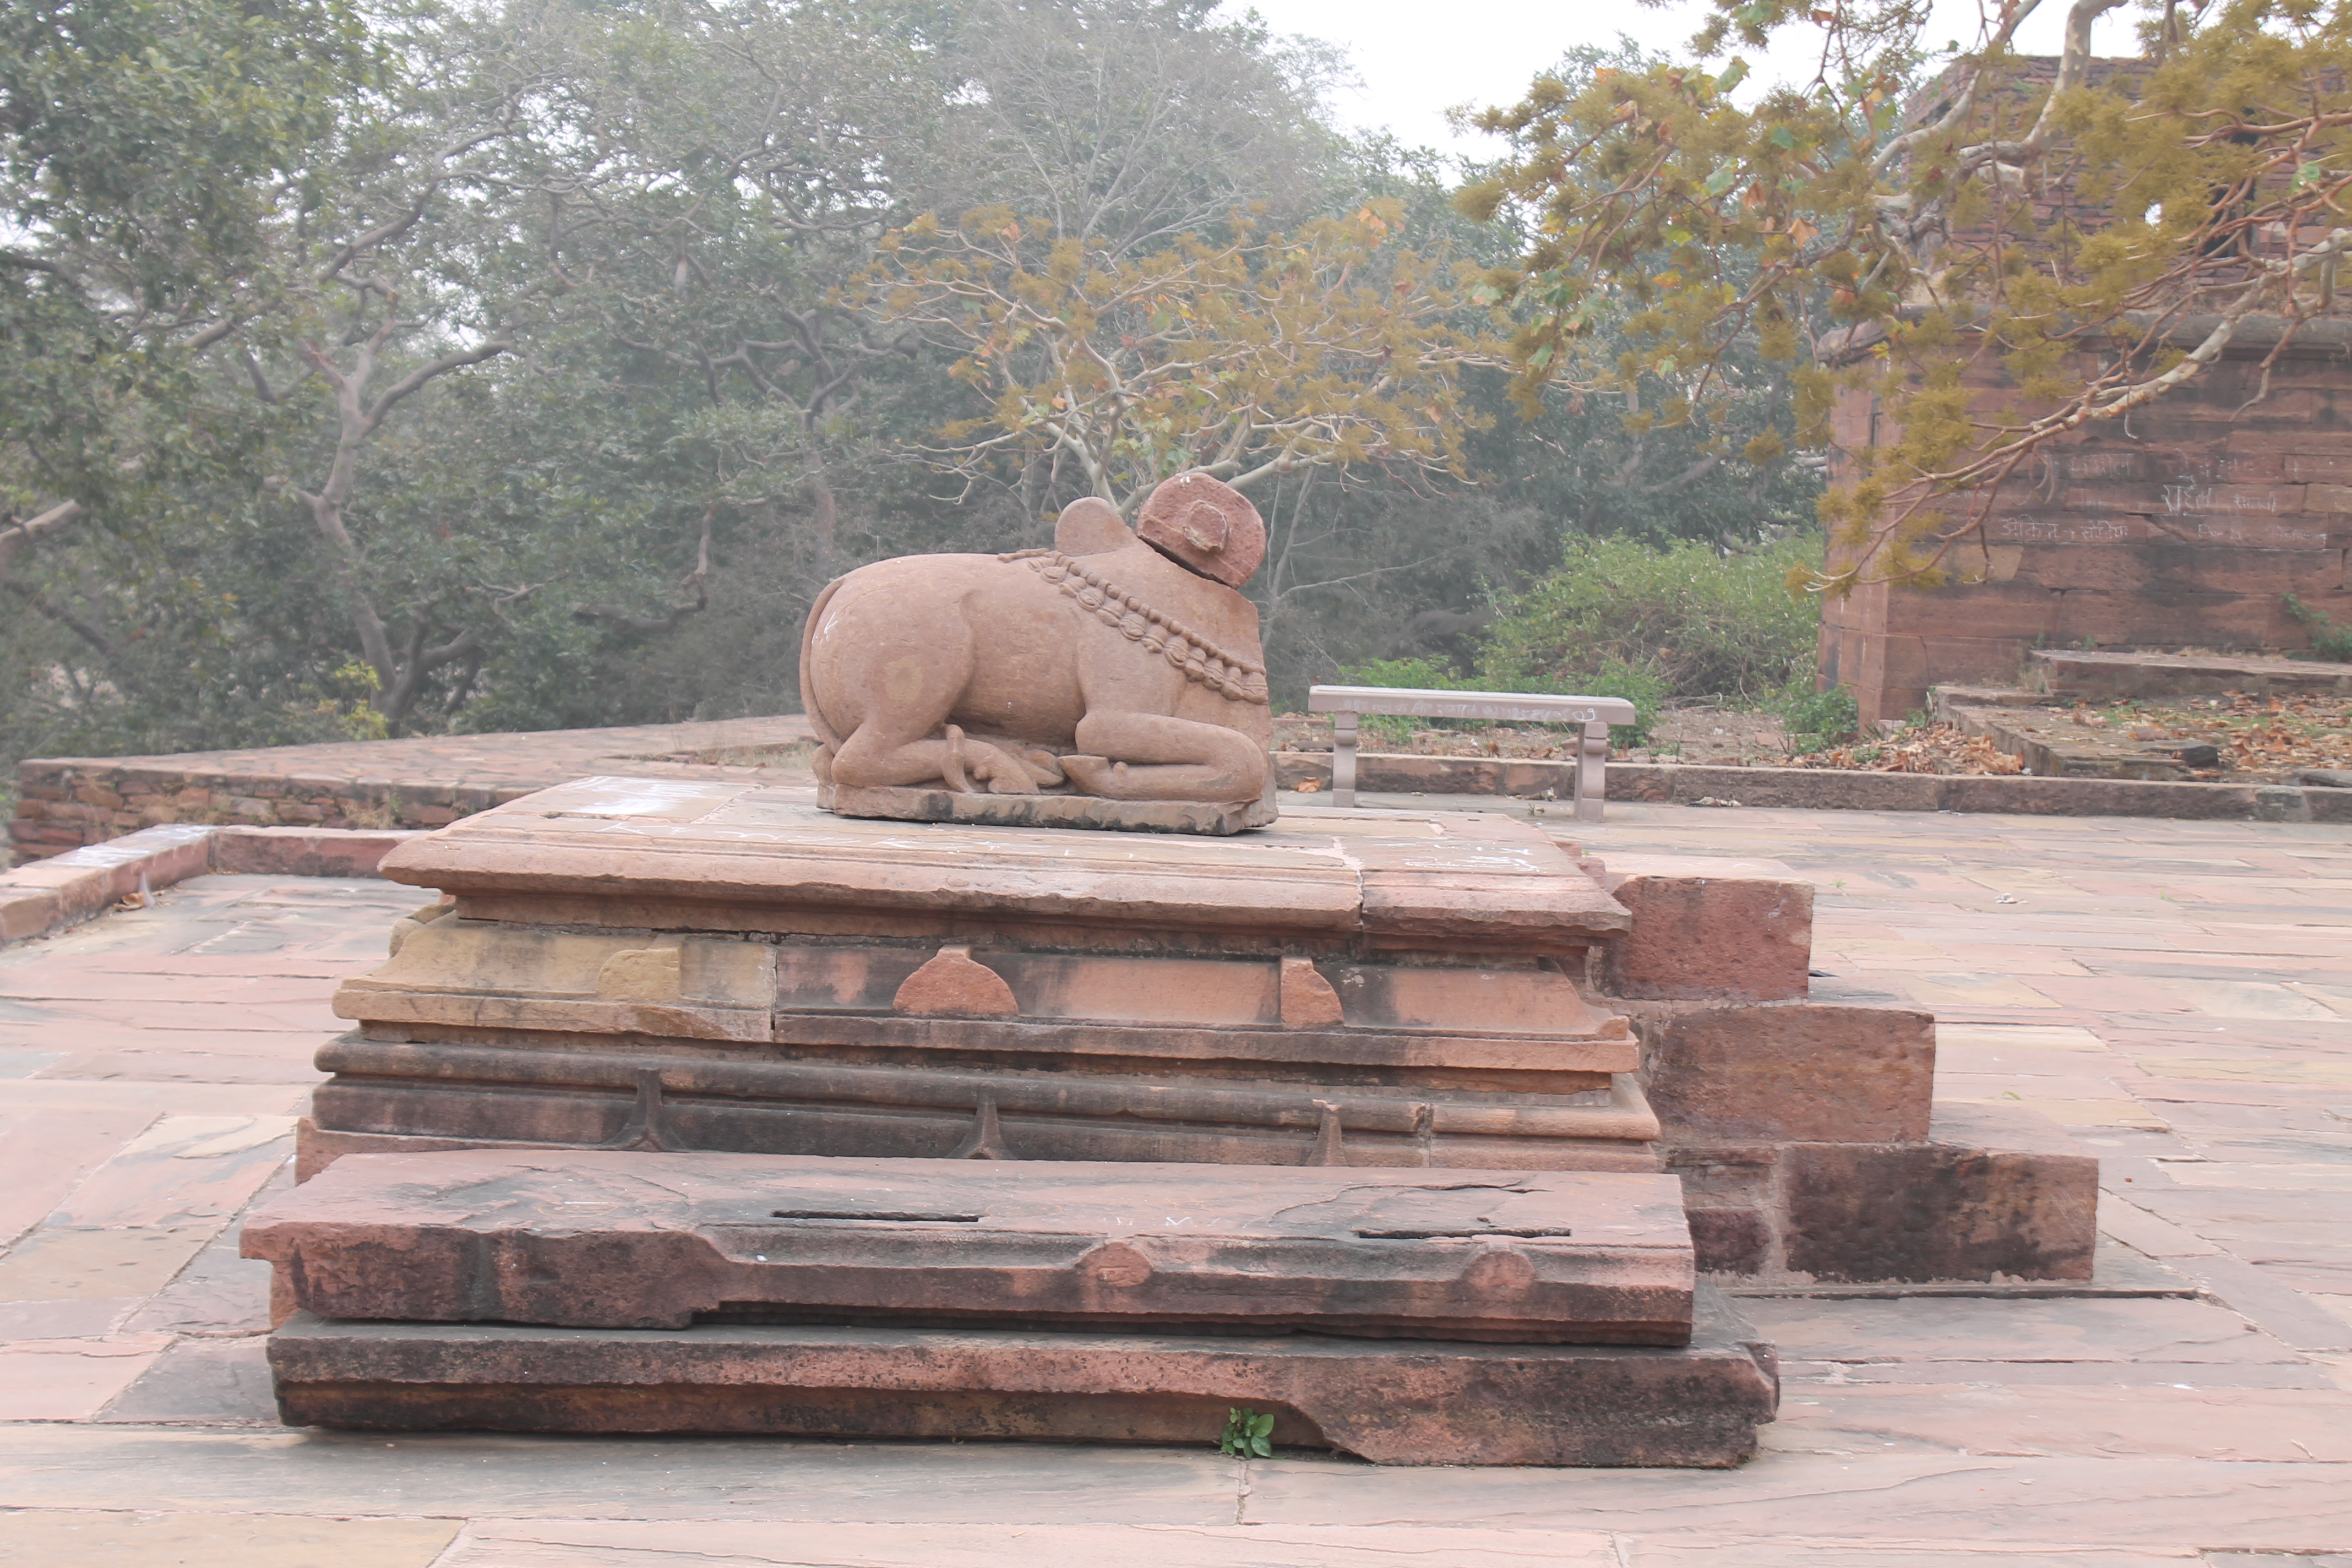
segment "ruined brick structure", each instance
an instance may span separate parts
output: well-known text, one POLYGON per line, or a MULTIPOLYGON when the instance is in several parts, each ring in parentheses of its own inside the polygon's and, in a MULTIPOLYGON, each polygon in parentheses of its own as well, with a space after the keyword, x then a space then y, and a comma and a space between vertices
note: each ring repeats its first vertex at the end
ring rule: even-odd
MULTIPOLYGON (((1928 591, 1874 584, 1824 605, 1819 648, 1822 683, 1851 688, 1864 721, 1900 717, 1924 707, 1932 684, 2015 684, 2027 649, 2041 647, 2308 651, 2312 640, 2283 602, 2287 593, 2341 624, 2352 624, 2346 557, 2352 547, 2352 325, 2307 324, 2273 372, 2269 397, 2244 409, 2259 381, 2259 361, 2276 343, 2275 330, 2242 329, 2230 356, 2201 377, 2125 419, 2100 422, 2054 444, 2003 489, 1981 536, 1954 554, 1959 584, 1928 591)), ((1883 437, 1873 399, 1853 395, 1835 413, 1832 480, 1850 477, 1856 454, 1883 437)), ((1983 363, 1971 379, 1987 399, 2011 395, 1997 365, 1983 363)))
MULTIPOLYGON (((1927 591, 1874 584, 1824 606, 1818 652, 1822 685, 1850 688, 1864 720, 1898 719, 1925 706, 1933 684, 2016 684, 2026 650, 2039 647, 2304 652, 2313 647, 2307 630, 2284 607, 2285 594, 2342 623, 2352 621, 2346 554, 2352 546, 2352 321, 2337 319, 2306 323, 2273 370, 2268 395, 2256 403, 2261 362, 2277 345, 2280 322, 2257 319, 2242 326, 2224 359, 2193 382, 2126 417, 2094 423, 2052 444, 2004 485, 1983 533, 1951 557, 1955 585, 1927 591)), ((1849 391, 1832 416, 1832 482, 1852 480, 1860 453, 1895 438, 1873 396, 1849 391)), ((2054 167, 2032 203, 2034 223, 2096 226, 2102 212, 2078 197, 2071 168, 2054 167)), ((1989 130, 2018 132, 2058 62, 2028 59, 2015 85, 1990 100, 1989 130)), ((1971 364, 1965 378, 1978 409, 2011 405, 2016 392, 1992 354, 1971 364)), ((2129 59, 2092 61, 2092 83, 2110 86, 2145 67, 2129 59)), ((2203 339, 2215 318, 2185 319, 2170 341, 2184 349, 2203 339)), ((1948 82, 1920 94, 1919 113, 1935 112, 1948 82)), ((1957 244, 1985 237, 1959 231, 1957 244)))

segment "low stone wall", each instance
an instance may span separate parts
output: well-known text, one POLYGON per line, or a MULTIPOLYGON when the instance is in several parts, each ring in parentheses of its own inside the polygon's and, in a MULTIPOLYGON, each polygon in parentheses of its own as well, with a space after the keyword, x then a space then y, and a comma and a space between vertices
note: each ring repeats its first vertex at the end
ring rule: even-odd
MULTIPOLYGON (((1608 801, 1787 808, 2158 817, 2338 823, 2352 822, 2352 790, 2280 784, 2235 784, 2009 775, 1953 775, 1612 762, 1608 766, 1608 801)), ((1486 795, 1567 800, 1571 794, 1566 763, 1359 752, 1357 786, 1360 792, 1486 795)), ((1277 752, 1277 771, 1285 789, 1329 788, 1330 758, 1327 752, 1277 752)))
POLYGON ((797 715, 781 717, 591 730, 431 737, 137 757, 30 759, 18 763, 18 798, 8 837, 18 859, 37 859, 109 841, 160 824, 238 825, 358 830, 430 829, 572 778, 604 773, 663 776, 740 776, 728 758, 793 747, 809 740, 807 723, 797 715))
POLYGON ((319 877, 373 877, 383 856, 415 832, 356 831, 165 824, 142 829, 110 842, 67 851, 0 874, 0 944, 33 938, 91 919, 126 902, 137 907, 161 889, 189 878, 212 873, 319 877))

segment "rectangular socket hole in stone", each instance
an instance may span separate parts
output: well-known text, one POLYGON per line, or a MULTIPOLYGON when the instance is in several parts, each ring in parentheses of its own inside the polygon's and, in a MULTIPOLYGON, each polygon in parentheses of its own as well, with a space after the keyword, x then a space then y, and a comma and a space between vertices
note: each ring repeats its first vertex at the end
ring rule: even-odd
POLYGON ((977 1224, 983 1217, 977 1214, 952 1214, 899 1211, 847 1211, 793 1209, 772 1211, 772 1217, 793 1220, 831 1220, 910 1223, 947 1223, 977 1224))
POLYGON ((1351 1233, 1360 1238, 1408 1239, 1470 1238, 1486 1237, 1530 1238, 1569 1237, 1573 1233, 1567 1227, 1451 1227, 1401 1226, 1397 1227, 1357 1227, 1351 1233))

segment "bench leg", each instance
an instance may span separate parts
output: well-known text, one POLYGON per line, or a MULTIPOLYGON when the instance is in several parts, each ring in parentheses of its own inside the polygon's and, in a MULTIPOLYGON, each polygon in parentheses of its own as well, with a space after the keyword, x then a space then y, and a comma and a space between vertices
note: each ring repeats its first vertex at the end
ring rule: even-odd
POLYGON ((1577 758, 1575 790, 1576 816, 1579 821, 1597 822, 1603 819, 1609 725, 1604 721, 1594 721, 1584 724, 1577 758))
POLYGON ((1344 807, 1355 806, 1356 752, 1358 742, 1358 715, 1353 712, 1338 712, 1333 715, 1333 754, 1332 784, 1334 805, 1344 807))

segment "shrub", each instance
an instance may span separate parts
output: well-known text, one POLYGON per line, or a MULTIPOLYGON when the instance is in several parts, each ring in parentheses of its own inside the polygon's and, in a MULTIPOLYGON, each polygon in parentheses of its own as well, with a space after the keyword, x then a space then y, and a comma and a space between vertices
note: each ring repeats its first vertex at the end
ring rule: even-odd
MULTIPOLYGON (((1341 669, 1338 683, 1357 686, 1427 689, 1476 689, 1476 682, 1458 677, 1445 660, 1428 657, 1379 659, 1341 669)), ((1407 716, 1363 715, 1359 727, 1385 744, 1405 744, 1413 731, 1422 728, 1454 727, 1454 721, 1417 720, 1407 716)))
POLYGON ((1792 683, 1778 703, 1786 742, 1791 753, 1816 751, 1857 738, 1860 732, 1858 708, 1851 690, 1842 687, 1815 691, 1808 683, 1792 683))
POLYGON ((1646 732, 1659 706, 1669 698, 1717 697, 1736 704, 1769 702, 1812 667, 1819 606, 1792 597, 1787 586, 1791 567, 1814 564, 1818 542, 1801 535, 1759 552, 1723 556, 1706 544, 1681 542, 1662 551, 1633 540, 1603 537, 1572 541, 1559 567, 1523 593, 1502 601, 1479 662, 1479 684, 1503 689, 1586 693, 1631 699, 1641 715, 1637 729, 1646 732))

